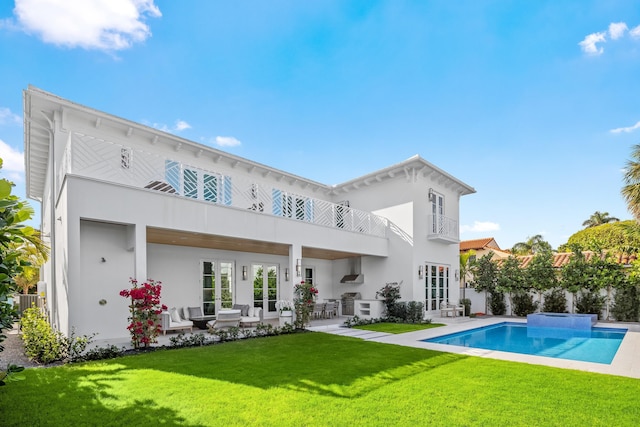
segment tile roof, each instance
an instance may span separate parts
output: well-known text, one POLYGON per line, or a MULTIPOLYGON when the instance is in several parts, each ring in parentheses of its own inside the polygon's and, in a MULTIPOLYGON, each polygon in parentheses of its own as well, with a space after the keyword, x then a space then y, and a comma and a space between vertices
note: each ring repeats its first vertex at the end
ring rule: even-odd
POLYGON ((487 238, 471 240, 461 241, 460 244, 460 251, 462 252, 470 250, 478 250, 483 249, 488 247, 494 249, 500 249, 494 238, 490 237, 491 238, 487 238))
MULTIPOLYGON (((568 263, 573 253, 569 252, 559 253, 554 254, 552 265, 556 268, 560 268, 568 263)), ((619 264, 628 265, 637 259, 637 256, 635 254, 631 255, 619 253, 613 256, 613 260, 619 264)), ((517 256, 517 258, 521 260, 520 268, 526 268, 534 257, 534 255, 517 256)), ((584 251, 583 253, 587 261, 591 259, 594 255, 594 252, 590 251, 584 251)))

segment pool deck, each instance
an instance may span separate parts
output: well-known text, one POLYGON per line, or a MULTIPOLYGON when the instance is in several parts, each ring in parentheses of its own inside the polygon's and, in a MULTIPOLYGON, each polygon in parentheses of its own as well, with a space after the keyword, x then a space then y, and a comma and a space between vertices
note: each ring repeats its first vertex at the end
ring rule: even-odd
POLYGON ((594 363, 522 354, 425 342, 421 340, 504 322, 526 323, 526 319, 508 317, 470 318, 466 317, 450 318, 443 318, 433 317, 433 323, 443 323, 447 326, 402 334, 389 334, 368 332, 357 329, 350 329, 335 324, 313 325, 310 329, 316 331, 356 337, 371 341, 440 351, 503 360, 577 370, 636 378, 640 378, 640 323, 618 323, 598 322, 595 327, 618 328, 624 328, 628 330, 611 364, 594 363))

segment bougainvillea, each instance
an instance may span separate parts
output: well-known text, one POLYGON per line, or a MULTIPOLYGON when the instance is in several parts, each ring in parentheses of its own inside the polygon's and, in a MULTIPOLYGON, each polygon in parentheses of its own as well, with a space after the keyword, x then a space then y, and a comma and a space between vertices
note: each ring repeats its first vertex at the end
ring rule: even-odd
POLYGON ((160 303, 161 286, 161 282, 149 279, 138 287, 138 280, 131 278, 130 281, 132 288, 120 291, 121 296, 132 299, 129 307, 130 313, 128 329, 131 335, 131 341, 135 349, 142 345, 146 347, 153 343, 157 343, 157 337, 161 331, 160 318, 160 313, 168 308, 160 303))
POLYGON ((295 324, 296 327, 302 329, 305 325, 309 323, 313 304, 314 304, 318 293, 318 290, 311 284, 304 281, 294 287, 294 303, 296 315, 295 324))

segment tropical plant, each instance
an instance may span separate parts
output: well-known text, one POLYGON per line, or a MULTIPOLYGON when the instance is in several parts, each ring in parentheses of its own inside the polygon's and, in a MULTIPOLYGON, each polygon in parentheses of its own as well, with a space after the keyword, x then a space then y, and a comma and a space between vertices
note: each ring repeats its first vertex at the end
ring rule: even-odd
POLYGON ((554 288, 558 283, 556 272, 553 266, 553 253, 549 251, 543 251, 534 255, 534 256, 526 268, 525 273, 525 280, 531 288, 537 291, 539 296, 538 301, 541 302, 543 293, 548 290, 554 288))
POLYGON ((579 245, 582 250, 596 250, 599 248, 630 254, 636 253, 640 247, 640 227, 635 220, 627 220, 598 225, 580 230, 569 237, 566 244, 560 245, 558 250, 562 252, 570 252, 575 245, 579 245))
POLYGON ((401 298, 400 291, 400 285, 396 282, 392 282, 390 283, 386 283, 380 290, 376 292, 376 298, 381 297, 386 311, 385 311, 387 316, 399 317, 401 316, 393 316, 394 311, 397 301, 401 298))
POLYGON ((620 221, 618 218, 609 216, 609 212, 603 212, 597 211, 593 214, 592 214, 588 220, 584 221, 582 225, 588 228, 593 227, 612 222, 616 222, 620 221))
POLYGON ((638 285, 634 284, 617 290, 614 299, 614 304, 612 307, 611 312, 617 321, 636 322, 640 320, 640 290, 638 285))
POLYGON ((588 287, 591 279, 589 268, 584 255, 579 246, 574 246, 572 256, 570 257, 569 262, 562 267, 561 272, 561 286, 573 295, 572 302, 575 309, 576 298, 579 291, 588 287))
POLYGON ((459 255, 460 267, 459 265, 460 273, 460 277, 462 290, 463 294, 463 298, 465 298, 466 285, 467 281, 467 277, 470 272, 472 264, 475 262, 476 256, 476 252, 473 250, 469 250, 459 255))
POLYGON ((511 313, 513 315, 513 302, 512 297, 513 293, 520 293, 526 290, 526 286, 524 278, 524 272, 520 267, 520 260, 512 255, 505 260, 503 262, 498 272, 496 287, 496 291, 503 293, 508 293, 511 313))
POLYGON ((504 299, 504 294, 496 290, 492 290, 489 295, 488 300, 489 307, 493 315, 504 315, 506 312, 506 305, 504 299))
POLYGON ((287 311, 292 311, 294 310, 294 306, 293 302, 286 300, 280 300, 275 303, 275 305, 276 309, 280 312, 287 311))
POLYGON ((628 210, 631 212, 635 219, 640 219, 640 144, 637 144, 632 148, 631 159, 626 162, 624 180, 625 184, 622 188, 621 193, 627 204, 628 210))
MULTIPOLYGON (((46 253, 46 247, 41 241, 38 233, 31 227, 23 223, 32 218, 34 211, 28 203, 11 194, 13 183, 5 179, 0 179, 0 351, 5 350, 1 344, 6 337, 2 332, 11 327, 16 317, 16 313, 12 305, 7 303, 8 296, 15 291, 14 277, 22 272, 29 263, 21 258, 21 253, 14 248, 20 245, 31 244, 42 253, 46 253)), ((7 374, 16 372, 21 367, 7 368, 7 374)), ((0 158, 0 170, 4 161, 0 158)))
POLYGON ((566 313, 567 311, 566 306, 567 304, 565 292, 563 289, 558 288, 554 288, 544 295, 544 302, 542 311, 550 313, 566 313))
POLYGON ((487 297, 487 293, 491 293, 495 291, 498 274, 498 268, 492 259, 494 254, 493 252, 489 252, 474 263, 471 268, 471 272, 473 277, 472 285, 477 292, 485 292, 485 313, 487 310, 487 306, 488 302, 487 297))
POLYGON ((167 309, 166 305, 160 303, 161 287, 161 282, 150 279, 139 286, 137 280, 129 278, 133 288, 120 291, 120 295, 131 300, 129 307, 130 313, 128 329, 130 333, 133 347, 137 349, 142 345, 146 347, 153 343, 157 343, 157 337, 161 331, 160 318, 162 311, 167 309))
POLYGON ((312 306, 317 298, 318 290, 312 284, 305 281, 300 281, 302 282, 294 287, 294 305, 296 313, 295 324, 296 328, 303 329, 310 321, 312 306))
POLYGON ((528 237, 525 242, 518 242, 512 247, 511 252, 516 255, 522 255, 535 254, 542 251, 551 251, 552 249, 551 245, 545 241, 542 235, 539 234, 534 236, 528 237))
POLYGON ((539 305, 538 301, 533 301, 533 296, 529 292, 522 290, 515 292, 512 298, 512 302, 513 306, 512 311, 516 316, 523 317, 536 311, 539 305))

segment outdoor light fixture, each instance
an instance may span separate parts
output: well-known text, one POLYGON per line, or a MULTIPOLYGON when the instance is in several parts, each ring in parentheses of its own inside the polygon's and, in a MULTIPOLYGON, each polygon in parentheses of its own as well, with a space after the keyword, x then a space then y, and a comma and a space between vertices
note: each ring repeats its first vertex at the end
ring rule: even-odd
POLYGON ((295 267, 296 271, 296 275, 297 277, 301 277, 301 259, 297 259, 296 261, 296 265, 295 267))
POLYGON ((289 281, 289 268, 285 268, 285 281, 289 281))
POLYGON ((428 196, 428 200, 431 202, 433 202, 435 199, 435 194, 433 188, 429 188, 428 196))
POLYGON ((456 268, 455 273, 455 280, 458 281, 459 281, 460 277, 459 269, 458 271, 456 268))
POLYGON ((418 270, 418 274, 419 278, 422 278, 423 276, 423 266, 421 265, 419 265, 418 270))
POLYGON ((242 269, 242 278, 243 280, 247 280, 247 266, 243 266, 242 269))

